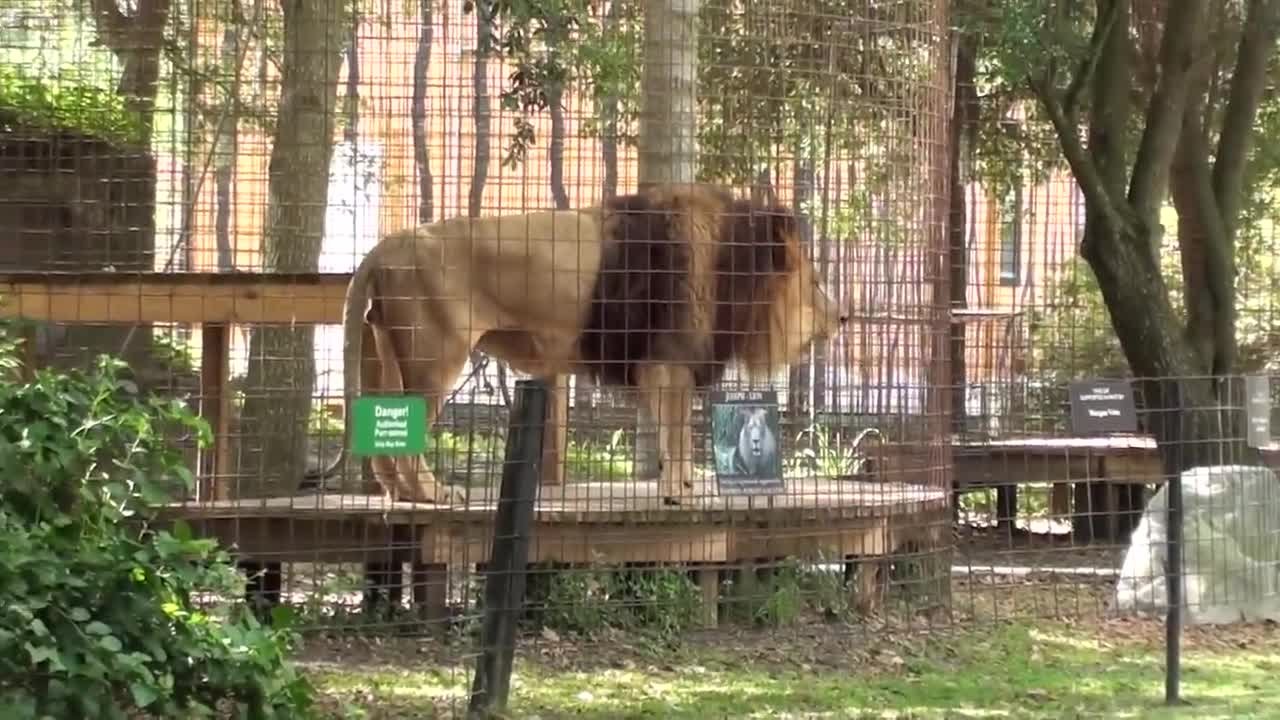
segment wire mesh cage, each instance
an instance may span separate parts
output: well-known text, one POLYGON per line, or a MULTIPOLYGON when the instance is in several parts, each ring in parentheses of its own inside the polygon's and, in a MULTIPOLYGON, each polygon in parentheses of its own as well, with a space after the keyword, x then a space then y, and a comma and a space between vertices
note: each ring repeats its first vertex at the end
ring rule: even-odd
MULTIPOLYGON (((388 597, 417 623, 475 616, 465 588, 485 565, 516 380, 532 375, 554 379, 533 560, 561 568, 542 584, 555 599, 596 569, 658 568, 703 604, 696 621, 714 624, 722 585, 784 560, 862 574, 855 600, 869 604, 889 579, 888 557, 908 546, 927 557, 945 550, 949 500, 945 434, 943 261, 948 60, 942 4, 704 3, 569 3, 562 6, 457 2, 367 6, 324 0, 280 5, 258 2, 96 4, 57 15, 44 5, 14 5, 5 72, 15 95, 4 155, 18 189, 6 204, 18 238, 5 265, 17 312, 43 321, 32 342, 36 363, 74 366, 96 351, 125 355, 144 387, 187 396, 213 428, 213 444, 190 452, 197 485, 170 513, 235 547, 257 596, 315 609, 306 621, 323 625, 362 592, 366 610, 388 597), (356 451, 368 429, 356 399, 419 396, 427 405, 401 408, 426 443, 410 456, 362 458, 356 451), (348 308, 366 360, 344 355, 343 303, 357 273, 369 306, 348 308)), ((945 588, 946 564, 927 571, 945 588)))
MULTIPOLYGON (((459 706, 503 535, 500 493, 508 478, 535 477, 521 625, 542 645, 607 645, 628 632, 673 639, 703 629, 840 620, 843 631, 1022 616, 1089 615, 1112 609, 1125 548, 1150 534, 1152 495, 1168 476, 1154 440, 1141 433, 1085 438, 1072 430, 1071 382, 1131 375, 1092 274, 1077 252, 1087 216, 1079 189, 1061 160, 1045 159, 1042 122, 1017 103, 978 102, 988 80, 953 32, 946 0, 631 0, 358 2, 354 0, 12 1, 0 6, 0 268, 5 315, 35 319, 25 346, 30 367, 84 367, 100 352, 125 358, 139 389, 181 399, 209 423, 211 443, 177 437, 195 482, 162 513, 232 548, 255 606, 291 606, 306 630, 434 635, 427 652, 444 677, 433 704, 459 706), (547 411, 532 418, 518 382, 545 381, 547 411), (541 441, 531 456, 522 433, 533 424, 541 441)), ((1274 374, 1276 219, 1255 208, 1240 287, 1243 372, 1274 374)), ((1166 242, 1160 261, 1176 276, 1178 244, 1166 242)), ((1133 383, 1145 424, 1159 409, 1133 383)), ((1260 453, 1273 465, 1277 455, 1268 435, 1260 453)))

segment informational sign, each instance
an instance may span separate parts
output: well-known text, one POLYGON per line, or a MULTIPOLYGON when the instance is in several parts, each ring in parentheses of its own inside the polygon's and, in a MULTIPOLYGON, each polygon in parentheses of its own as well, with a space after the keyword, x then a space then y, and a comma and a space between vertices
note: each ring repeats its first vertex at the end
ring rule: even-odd
POLYGON ((720 493, 726 495, 757 495, 778 494, 785 491, 780 450, 778 400, 776 391, 716 391, 711 393, 708 404, 716 474, 720 493))
POLYGON ((353 404, 352 452, 357 455, 408 455, 424 453, 426 449, 426 428, 427 406, 425 398, 418 396, 364 396, 356 399, 353 404))
POLYGON ((1270 378, 1266 376, 1245 376, 1247 431, 1247 441, 1249 446, 1259 448, 1269 445, 1271 441, 1271 429, 1270 425, 1272 408, 1270 378))
POLYGON ((1072 425, 1073 432, 1079 435, 1098 435, 1116 433, 1137 433, 1137 414, 1131 384, 1126 380, 1087 380, 1072 382, 1069 387, 1072 425))

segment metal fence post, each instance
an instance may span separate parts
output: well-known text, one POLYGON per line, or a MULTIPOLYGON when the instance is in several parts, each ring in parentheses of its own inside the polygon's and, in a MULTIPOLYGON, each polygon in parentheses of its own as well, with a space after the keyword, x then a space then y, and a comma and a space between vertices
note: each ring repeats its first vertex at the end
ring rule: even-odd
POLYGON ((468 712, 469 718, 485 718, 504 709, 508 700, 515 645, 516 630, 524 596, 537 484, 540 472, 548 390, 544 381, 523 380, 516 383, 494 529, 493 543, 484 599, 485 607, 480 649, 468 712))

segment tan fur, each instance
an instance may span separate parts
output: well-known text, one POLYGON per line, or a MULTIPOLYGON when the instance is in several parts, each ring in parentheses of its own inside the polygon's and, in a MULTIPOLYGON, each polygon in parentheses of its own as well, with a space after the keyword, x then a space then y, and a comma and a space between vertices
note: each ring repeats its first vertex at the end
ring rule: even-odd
MULTIPOLYGON (((434 424, 472 349, 479 349, 518 370, 550 381, 553 403, 561 403, 568 374, 593 374, 596 359, 583 351, 584 333, 602 304, 596 301, 602 267, 614 259, 625 229, 612 205, 581 210, 545 211, 499 217, 448 220, 388 236, 371 249, 352 276, 344 313, 344 357, 347 395, 417 393, 429 399, 429 424, 434 424)), ((676 285, 684 298, 677 330, 657 338, 647 359, 631 359, 630 382, 660 427, 661 491, 666 497, 677 498, 692 481, 691 394, 717 350, 717 268, 728 196, 717 191, 660 187, 647 193, 647 201, 671 209, 673 239, 688 245, 688 268, 676 285)), ((762 309, 749 309, 750 334, 732 337, 730 354, 750 375, 771 375, 795 361, 811 341, 830 336, 845 319, 836 303, 823 291, 796 235, 786 241, 790 269, 779 278, 753 280, 749 293, 762 309)), ((375 479, 393 498, 428 502, 449 499, 420 457, 375 457, 372 462, 375 479)), ((554 461, 564 444, 564 427, 548 427, 554 448, 543 458, 554 461)), ((548 469, 558 474, 563 468, 553 461, 548 469)))

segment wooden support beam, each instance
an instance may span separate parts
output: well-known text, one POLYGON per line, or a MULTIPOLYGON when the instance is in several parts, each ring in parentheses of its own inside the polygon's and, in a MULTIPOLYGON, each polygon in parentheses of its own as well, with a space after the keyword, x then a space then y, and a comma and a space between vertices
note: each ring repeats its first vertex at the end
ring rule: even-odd
POLYGON ((210 425, 213 435, 213 445, 201 451, 199 461, 200 485, 197 496, 199 500, 228 500, 231 496, 228 480, 230 475, 230 431, 231 399, 227 387, 229 368, 230 326, 225 324, 205 324, 202 329, 200 414, 210 425))
POLYGON ((222 323, 277 324, 300 323, 340 324, 349 275, 338 273, 255 274, 233 273, 97 273, 15 273, 0 275, 0 296, 7 300, 0 308, 0 317, 22 316, 35 320, 65 323, 222 323))

